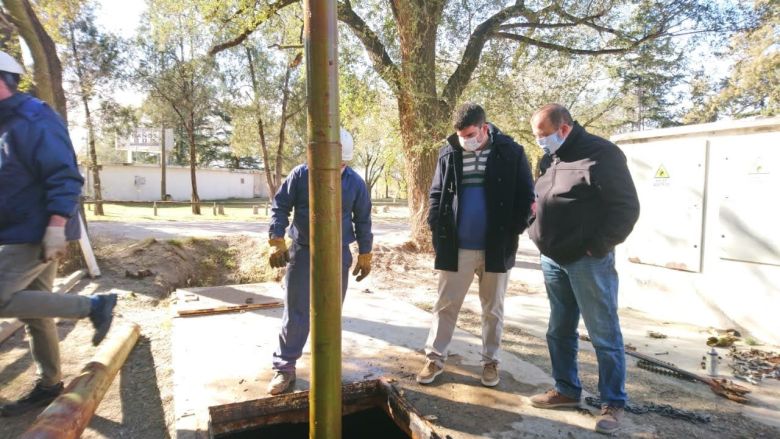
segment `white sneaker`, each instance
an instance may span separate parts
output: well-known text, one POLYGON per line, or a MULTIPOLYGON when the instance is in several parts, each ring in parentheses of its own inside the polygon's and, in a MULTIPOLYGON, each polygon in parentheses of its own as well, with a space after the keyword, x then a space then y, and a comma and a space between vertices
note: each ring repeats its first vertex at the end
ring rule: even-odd
POLYGON ((287 392, 291 389, 296 377, 295 370, 291 371, 276 371, 276 372, 270 381, 267 388, 267 392, 272 395, 276 395, 287 392))
POLYGON ((433 382, 437 376, 443 372, 444 368, 443 364, 437 361, 428 359, 426 363, 420 372, 416 377, 416 381, 421 384, 429 384, 433 382))

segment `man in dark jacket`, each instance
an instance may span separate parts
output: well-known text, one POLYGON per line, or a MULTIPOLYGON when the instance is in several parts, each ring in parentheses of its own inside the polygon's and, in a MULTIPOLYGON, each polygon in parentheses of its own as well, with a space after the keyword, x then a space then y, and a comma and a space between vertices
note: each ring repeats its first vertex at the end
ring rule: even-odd
POLYGON ((115 294, 84 296, 51 293, 57 269, 57 260, 65 254, 67 241, 79 239, 80 223, 76 213, 83 180, 77 167, 75 154, 65 125, 58 115, 42 101, 15 91, 23 69, 10 55, 0 51, 0 317, 20 318, 27 326, 32 354, 39 372, 38 380, 31 392, 17 401, 0 407, 0 416, 15 416, 46 405, 62 392, 63 388, 57 331, 52 317, 77 319, 89 317, 95 328, 93 344, 97 345, 105 336, 111 324, 116 298, 115 294))
POLYGON ((482 306, 483 370, 480 382, 489 388, 499 383, 498 358, 503 321, 503 301, 510 269, 514 266, 519 236, 527 226, 533 195, 533 183, 527 159, 521 146, 487 122, 485 112, 479 105, 467 103, 460 106, 452 116, 455 131, 441 149, 430 192, 430 208, 428 220, 432 232, 435 251, 435 268, 439 270, 439 297, 433 309, 433 321, 425 348, 427 361, 416 378, 418 383, 429 384, 443 371, 448 346, 452 338, 460 308, 476 273, 479 280, 479 293, 482 306))
POLYGON ((617 430, 627 398, 625 390, 625 360, 623 343, 617 312, 618 279, 614 261, 614 248, 628 237, 639 215, 638 197, 624 155, 616 145, 600 137, 590 134, 574 121, 566 108, 557 104, 549 104, 537 111, 531 121, 533 133, 546 153, 541 168, 542 174, 536 182, 536 207, 529 234, 541 252, 541 264, 551 308, 547 338, 556 388, 531 398, 532 405, 542 408, 575 407, 579 405, 582 388, 577 374, 578 326, 581 313, 596 352, 599 369, 599 392, 603 404, 602 413, 596 424, 596 431, 609 434, 617 430))

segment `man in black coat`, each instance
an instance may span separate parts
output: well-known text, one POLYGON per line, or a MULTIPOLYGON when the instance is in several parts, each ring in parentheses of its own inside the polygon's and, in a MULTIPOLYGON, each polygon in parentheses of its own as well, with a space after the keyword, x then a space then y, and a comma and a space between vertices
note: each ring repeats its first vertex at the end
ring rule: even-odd
POLYGON ((547 337, 556 388, 531 398, 532 405, 541 408, 574 407, 579 405, 582 389, 577 373, 578 325, 581 313, 596 352, 599 369, 599 388, 602 411, 595 428, 598 432, 610 434, 617 430, 627 398, 625 390, 625 355, 617 311, 618 278, 615 268, 614 248, 628 237, 639 215, 638 197, 623 152, 613 143, 587 132, 573 119, 566 108, 557 104, 549 104, 536 111, 531 121, 533 133, 546 154, 541 165, 541 174, 535 185, 537 198, 529 234, 541 252, 541 264, 551 308, 547 337))
POLYGON ((425 347, 427 361, 416 379, 421 384, 432 383, 437 376, 443 372, 448 346, 452 338, 460 308, 476 273, 479 280, 479 293, 482 306, 483 371, 481 381, 483 385, 491 387, 499 383, 497 363, 503 322, 503 301, 510 270, 514 265, 519 236, 527 226, 533 195, 533 184, 529 166, 523 148, 486 121, 485 111, 477 104, 465 103, 454 112, 453 123, 455 131, 441 149, 430 192, 430 208, 428 220, 431 228, 436 255, 435 268, 439 270, 439 297, 433 309, 433 322, 425 347))

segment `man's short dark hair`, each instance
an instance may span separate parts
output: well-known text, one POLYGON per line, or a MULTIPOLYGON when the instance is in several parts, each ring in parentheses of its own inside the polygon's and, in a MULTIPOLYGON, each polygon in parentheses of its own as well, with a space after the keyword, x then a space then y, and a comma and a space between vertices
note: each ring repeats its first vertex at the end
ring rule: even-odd
POLYGON ((484 110, 479 104, 468 102, 457 107, 453 114, 452 120, 453 126, 456 131, 461 130, 469 126, 480 126, 486 122, 486 114, 484 110))
POLYGON ((533 116, 534 118, 538 116, 544 117, 550 121, 554 128, 558 129, 564 123, 570 126, 573 125, 573 119, 567 108, 557 103, 552 103, 544 106, 535 112, 533 116))

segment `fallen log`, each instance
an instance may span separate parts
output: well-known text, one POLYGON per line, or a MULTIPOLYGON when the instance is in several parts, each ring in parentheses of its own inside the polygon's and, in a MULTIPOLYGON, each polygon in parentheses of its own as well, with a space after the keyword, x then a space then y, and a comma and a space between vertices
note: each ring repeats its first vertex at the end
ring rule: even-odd
POLYGON ((76 439, 80 436, 89 423, 98 406, 114 378, 138 340, 140 329, 136 323, 119 325, 111 330, 91 361, 83 368, 81 374, 71 381, 60 396, 53 401, 36 419, 30 428, 19 439, 76 439))

